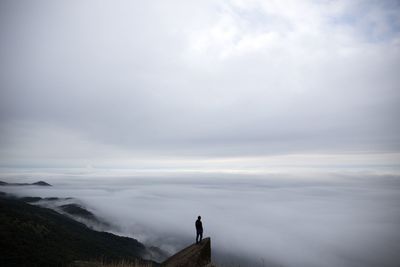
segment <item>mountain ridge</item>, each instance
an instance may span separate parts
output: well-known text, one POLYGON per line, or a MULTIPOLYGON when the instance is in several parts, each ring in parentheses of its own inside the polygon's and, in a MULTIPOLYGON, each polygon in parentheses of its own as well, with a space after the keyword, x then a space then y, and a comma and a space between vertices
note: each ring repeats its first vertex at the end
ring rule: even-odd
POLYGON ((42 186, 52 186, 52 185, 44 181, 39 181, 31 183, 9 183, 2 181, 0 181, 0 186, 27 186, 31 185, 42 186))
POLYGON ((15 198, 10 198, 2 194, 0 196, 0 251, 0 266, 67 266, 75 260, 91 260, 102 259, 106 261, 117 260, 141 260, 148 263, 152 266, 158 266, 158 263, 144 259, 149 253, 145 245, 132 238, 117 236, 111 233, 94 231, 85 225, 55 211, 46 208, 28 204, 15 198))
MULTIPOLYGON (((205 238, 198 244, 192 244, 169 257, 160 264, 154 261, 143 259, 148 258, 154 259, 154 253, 161 255, 160 249, 155 247, 147 247, 135 239, 126 237, 117 236, 111 233, 94 230, 78 220, 69 216, 74 214, 91 217, 95 214, 76 204, 68 204, 60 206, 69 214, 59 213, 56 209, 45 207, 35 204, 39 201, 59 201, 59 198, 19 197, 0 192, 0 251, 0 266, 95 266, 108 261, 115 262, 121 261, 126 262, 135 262, 134 266, 193 267, 216 266, 211 263, 211 238, 205 238)), ((70 200, 73 198, 64 198, 70 200)))

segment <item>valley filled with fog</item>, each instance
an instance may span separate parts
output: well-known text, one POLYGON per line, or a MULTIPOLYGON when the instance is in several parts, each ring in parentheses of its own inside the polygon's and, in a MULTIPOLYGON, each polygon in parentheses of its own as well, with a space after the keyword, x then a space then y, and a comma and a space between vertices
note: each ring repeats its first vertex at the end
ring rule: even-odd
POLYGON ((8 182, 32 182, 40 179, 50 183, 53 187, 27 186, 2 186, 0 191, 22 196, 59 197, 74 197, 90 211, 110 225, 110 231, 120 235, 133 237, 149 246, 157 246, 171 254, 195 241, 194 221, 198 215, 202 216, 205 236, 211 236, 214 261, 222 265, 231 264, 245 266, 396 266, 399 261, 400 237, 400 177, 393 174, 378 174, 370 172, 346 172, 322 171, 291 173, 260 173, 256 174, 236 173, 188 172, 125 172, 117 171, 105 171, 3 172, 1 180, 8 182))

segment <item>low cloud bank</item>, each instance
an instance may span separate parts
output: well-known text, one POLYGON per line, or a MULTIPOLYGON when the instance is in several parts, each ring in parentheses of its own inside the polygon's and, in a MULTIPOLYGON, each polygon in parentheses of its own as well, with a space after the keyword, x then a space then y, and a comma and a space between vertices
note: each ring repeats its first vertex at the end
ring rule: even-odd
MULTIPOLYGON (((19 195, 50 197, 74 197, 79 199, 92 211, 112 224, 115 233, 134 237, 147 244, 158 246, 171 253, 194 241, 194 222, 198 214, 202 216, 206 236, 212 237, 215 262, 229 263, 237 260, 227 255, 235 255, 243 260, 242 264, 249 263, 248 259, 253 259, 252 263, 261 266, 270 262, 282 266, 398 266, 400 257, 397 253, 400 249, 400 178, 394 175, 325 173, 293 175, 275 174, 262 175, 192 174, 178 174, 96 177, 89 174, 74 175, 56 173, 45 180, 56 186, 50 188, 32 187, 2 187, 1 190, 19 195)), ((24 181, 35 178, 27 174, 20 174, 9 179, 24 181)))

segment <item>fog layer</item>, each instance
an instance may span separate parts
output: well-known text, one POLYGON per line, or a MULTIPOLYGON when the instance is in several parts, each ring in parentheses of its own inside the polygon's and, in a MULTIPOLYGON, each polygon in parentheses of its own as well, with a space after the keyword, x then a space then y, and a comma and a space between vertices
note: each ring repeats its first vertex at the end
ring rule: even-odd
MULTIPOLYGON (((211 236, 215 262, 249 264, 260 266, 264 263, 271 263, 283 266, 326 266, 330 267, 345 266, 398 266, 400 259, 398 252, 400 248, 400 177, 393 175, 382 175, 363 173, 325 173, 247 175, 185 173, 187 174, 157 174, 123 175, 116 173, 114 177, 85 174, 66 174, 54 173, 40 174, 55 186, 50 188, 34 187, 2 187, 1 190, 20 195, 51 197, 74 197, 80 199, 95 214, 111 223, 113 233, 134 237, 147 244, 158 246, 170 253, 174 252, 193 242, 195 237, 194 221, 198 215, 202 216, 206 236, 211 236), (226 256, 233 255, 241 260, 226 256)), ((28 175, 19 173, 12 177, 8 174, 8 180, 33 181, 32 174, 28 175)))

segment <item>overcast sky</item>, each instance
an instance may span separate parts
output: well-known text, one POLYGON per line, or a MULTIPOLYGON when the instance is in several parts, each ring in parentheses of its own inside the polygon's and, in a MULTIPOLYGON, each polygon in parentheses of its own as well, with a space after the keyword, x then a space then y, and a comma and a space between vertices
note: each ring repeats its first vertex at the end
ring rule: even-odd
POLYGON ((184 166, 189 161, 207 162, 258 159, 299 155, 355 155, 370 160, 371 155, 380 155, 380 163, 398 164, 400 148, 400 1, 370 1, 281 1, 209 1, 29 1, 1 0, 0 8, 0 166, 113 166, 150 167, 143 162, 154 161, 151 167, 184 166))

